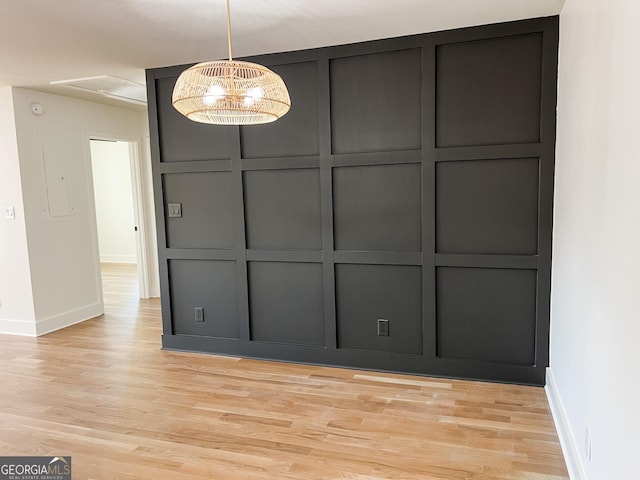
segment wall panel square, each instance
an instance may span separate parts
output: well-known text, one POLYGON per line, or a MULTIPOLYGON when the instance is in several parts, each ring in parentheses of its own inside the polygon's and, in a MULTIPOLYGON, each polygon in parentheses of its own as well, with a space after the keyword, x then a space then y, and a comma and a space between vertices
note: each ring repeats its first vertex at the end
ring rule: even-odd
POLYGON ((542 33, 533 33, 521 35, 439 45, 436 50, 436 147, 452 147, 539 142, 540 138, 541 87, 542 81, 542 33))
POLYGON ((417 164, 399 164, 395 165, 340 167, 333 170, 334 227, 335 249, 340 250, 401 251, 421 251, 421 166, 417 164))
POLYGON ((188 260, 169 260, 170 302, 174 334, 229 338, 239 338, 239 323, 237 305, 236 263, 232 261, 188 260), (204 307, 204 322, 195 322, 194 307, 204 307))
POLYGON ((288 113, 277 121, 269 124, 241 127, 242 143, 242 158, 299 156, 318 155, 319 146, 318 131, 318 104, 317 81, 317 66, 315 62, 303 62, 295 64, 276 65, 271 67, 274 72, 280 75, 287 86, 291 99, 291 108, 288 113))
POLYGON ((346 153, 419 149, 421 145, 421 49, 409 49, 396 51, 332 59, 330 64, 332 153, 346 153))
POLYGON ((535 361, 536 292, 536 271, 532 270, 438 267, 437 272, 436 300, 437 322, 437 356, 442 357, 475 360, 496 363, 524 365, 533 365, 535 361))
POLYGON ((436 235, 437 253, 533 255, 537 253, 539 164, 537 157, 525 159, 457 161, 436 163, 436 235))
POLYGON ((250 262, 248 270, 249 278, 249 288, 251 340, 306 345, 325 345, 323 303, 323 280, 322 265, 313 263, 257 262, 250 262))
POLYGON ((313 249, 318 250, 322 248, 320 205, 320 175, 318 169, 296 169, 292 170, 271 170, 249 171, 244 173, 245 214, 247 245, 249 249, 274 249, 278 250, 295 249, 313 249))
POLYGON ((335 266, 338 348, 369 350, 413 354, 422 354, 421 267, 414 266, 340 264, 335 266), (385 319, 389 321, 389 336, 378 336, 377 319, 385 319))
POLYGON ((192 161, 226 159, 230 158, 229 137, 233 127, 212 126, 191 121, 178 112, 171 104, 172 93, 177 77, 161 78, 156 80, 156 92, 158 116, 158 134, 161 152, 160 157, 161 162, 192 161))
POLYGON ((205 172, 201 173, 173 173, 164 175, 165 215, 168 248, 205 248, 218 249, 233 248, 235 240, 233 218, 233 209, 231 172, 205 172), (166 211, 168 203, 181 203, 182 217, 178 218, 170 218, 166 211))

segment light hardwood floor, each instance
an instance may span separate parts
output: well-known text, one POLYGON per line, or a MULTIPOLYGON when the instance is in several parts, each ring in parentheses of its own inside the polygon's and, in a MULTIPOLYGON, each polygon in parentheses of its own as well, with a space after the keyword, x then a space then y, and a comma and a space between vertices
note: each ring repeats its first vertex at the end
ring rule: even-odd
POLYGON ((106 315, 36 339, 0 335, 0 455, 72 455, 73 480, 96 479, 179 479, 262 480, 266 479, 445 480, 559 480, 568 478, 543 389, 539 388, 388 374, 164 351, 160 350, 160 309, 158 300, 138 300, 135 268, 113 266, 103 269, 106 315))

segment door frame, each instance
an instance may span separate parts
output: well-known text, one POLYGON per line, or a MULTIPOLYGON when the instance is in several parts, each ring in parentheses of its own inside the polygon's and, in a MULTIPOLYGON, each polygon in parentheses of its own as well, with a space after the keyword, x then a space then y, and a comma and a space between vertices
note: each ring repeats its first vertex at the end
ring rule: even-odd
POLYGON ((134 223, 137 228, 135 235, 139 292, 140 298, 150 298, 150 276, 148 260, 146 222, 143 198, 143 192, 141 162, 141 148, 142 142, 140 138, 119 134, 99 132, 86 132, 86 143, 89 153, 89 160, 88 164, 91 196, 94 208, 91 209, 92 225, 95 240, 96 257, 99 265, 100 260, 97 231, 97 221, 95 209, 95 192, 93 180, 93 168, 90 145, 92 140, 102 141, 125 142, 129 145, 129 162, 130 168, 134 223))

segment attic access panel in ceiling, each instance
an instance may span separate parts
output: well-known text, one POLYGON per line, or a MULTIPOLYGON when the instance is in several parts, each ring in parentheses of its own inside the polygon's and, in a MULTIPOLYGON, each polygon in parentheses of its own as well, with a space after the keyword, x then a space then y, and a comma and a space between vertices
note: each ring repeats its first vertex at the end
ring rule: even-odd
POLYGON ((146 105, 146 86, 135 82, 107 75, 96 76, 50 82, 51 85, 62 85, 79 90, 140 105, 146 105))

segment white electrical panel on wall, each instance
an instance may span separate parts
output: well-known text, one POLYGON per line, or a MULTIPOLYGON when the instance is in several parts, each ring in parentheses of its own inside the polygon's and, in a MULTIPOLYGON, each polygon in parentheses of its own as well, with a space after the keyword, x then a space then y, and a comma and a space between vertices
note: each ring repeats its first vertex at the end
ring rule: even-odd
POLYGON ((43 157, 45 173, 46 191, 48 206, 48 212, 50 217, 58 217, 69 216, 71 213, 66 163, 64 157, 54 152, 48 151, 43 147, 43 157))

